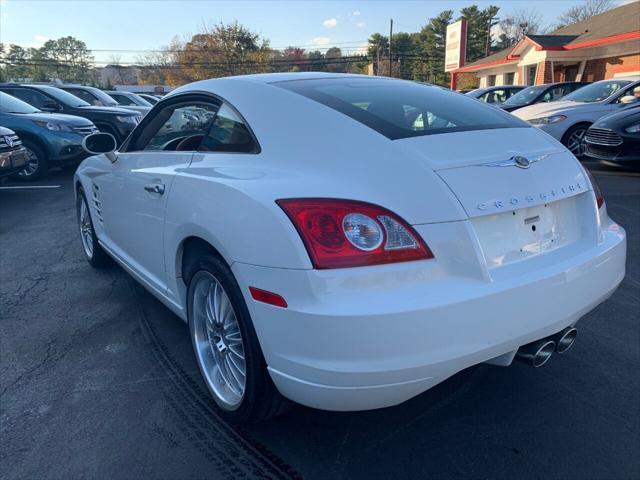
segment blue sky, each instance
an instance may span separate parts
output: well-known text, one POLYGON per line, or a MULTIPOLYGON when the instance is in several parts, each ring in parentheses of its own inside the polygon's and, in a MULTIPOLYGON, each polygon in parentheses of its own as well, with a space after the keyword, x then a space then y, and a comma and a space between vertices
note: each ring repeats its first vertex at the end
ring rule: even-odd
MULTIPOLYGON (((570 0, 484 1, 323 1, 199 1, 149 0, 109 1, 87 0, 0 0, 0 42, 18 44, 24 46, 40 46, 45 40, 70 35, 85 41, 91 50, 152 50, 168 44, 174 36, 189 37, 198 31, 204 23, 231 22, 236 20, 270 40, 273 48, 283 48, 289 45, 325 49, 334 44, 350 52, 364 44, 373 32, 388 32, 389 17, 394 18, 394 31, 417 31, 429 18, 446 9, 454 9, 457 16, 460 8, 476 3, 482 8, 492 4, 502 7, 499 16, 504 16, 519 8, 535 9, 542 14, 544 23, 553 23, 559 14, 581 1, 570 0)), ((134 61, 139 54, 134 52, 93 51, 97 61, 108 60, 111 55, 118 54, 123 62, 134 61)))

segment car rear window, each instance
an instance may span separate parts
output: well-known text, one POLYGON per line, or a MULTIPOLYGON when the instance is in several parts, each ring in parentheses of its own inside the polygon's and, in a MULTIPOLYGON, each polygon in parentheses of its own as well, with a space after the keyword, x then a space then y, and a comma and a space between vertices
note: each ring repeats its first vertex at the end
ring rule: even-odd
POLYGON ((344 114, 393 140, 412 137, 453 132, 501 128, 526 127, 527 125, 507 113, 468 97, 436 86, 414 82, 382 78, 341 78, 302 80, 273 82, 272 85, 297 93, 318 102, 344 114))

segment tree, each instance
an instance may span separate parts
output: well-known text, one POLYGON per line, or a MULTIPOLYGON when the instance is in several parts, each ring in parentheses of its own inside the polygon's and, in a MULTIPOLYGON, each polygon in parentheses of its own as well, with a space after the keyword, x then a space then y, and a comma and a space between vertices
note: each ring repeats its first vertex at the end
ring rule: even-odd
POLYGON ((580 22, 602 13, 614 7, 614 2, 611 0, 585 0, 583 4, 574 6, 570 8, 560 16, 559 21, 558 28, 580 22))
POLYGON ((326 71, 326 66, 324 62, 324 56, 321 51, 316 50, 314 51, 308 52, 307 57, 309 61, 309 65, 308 67, 309 71, 326 71))
POLYGON ((345 67, 345 63, 341 61, 342 55, 341 49, 337 47, 331 47, 326 51, 324 56, 326 61, 326 65, 327 71, 335 73, 343 73, 346 71, 345 67))
POLYGON ((453 16, 453 10, 446 10, 441 12, 435 17, 430 19, 428 23, 424 26, 418 34, 418 39, 416 42, 416 54, 419 55, 420 61, 414 62, 412 70, 414 79, 439 84, 446 84, 448 74, 444 73, 445 55, 446 33, 447 26, 451 23, 453 16))
POLYGON ((212 27, 204 27, 203 31, 195 35, 179 49, 175 53, 175 62, 185 80, 191 81, 209 78, 268 71, 271 52, 268 46, 268 41, 236 22, 229 24, 220 23, 212 27))
POLYGON ((528 9, 520 8, 515 10, 512 14, 506 16, 498 25, 498 38, 494 50, 499 50, 513 46, 521 39, 523 35, 540 33, 539 32, 544 30, 542 27, 542 15, 536 9, 528 9))
POLYGON ((10 44, 6 50, 6 53, 3 55, 5 67, 5 74, 7 79, 12 80, 16 80, 29 77, 32 70, 32 66, 30 60, 29 52, 21 46, 10 44))
POLYGON ((398 75, 393 75, 405 79, 412 79, 412 65, 416 59, 415 50, 416 46, 414 42, 414 36, 404 32, 399 32, 393 35, 392 48, 392 61, 398 64, 398 75))
POLYGON ((490 6, 483 10, 481 10, 475 5, 461 9, 461 18, 467 19, 467 44, 466 61, 471 62, 486 56, 488 38, 491 20, 497 15, 500 7, 490 6))
POLYGON ((37 65, 38 69, 34 77, 57 78, 67 82, 73 82, 86 83, 90 78, 90 65, 93 59, 85 43, 71 36, 67 36, 54 40, 48 40, 43 46, 38 49, 32 49, 31 58, 37 65))
POLYGON ((373 70, 374 75, 382 75, 381 68, 386 62, 385 58, 388 58, 389 44, 389 38, 379 33, 374 33, 368 40, 367 54, 373 63, 373 70))

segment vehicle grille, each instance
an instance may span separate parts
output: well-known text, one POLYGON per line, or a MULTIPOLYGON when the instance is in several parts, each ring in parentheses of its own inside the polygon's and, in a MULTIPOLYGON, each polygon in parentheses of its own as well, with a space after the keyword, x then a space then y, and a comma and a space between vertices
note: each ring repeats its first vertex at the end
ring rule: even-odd
POLYGON ((613 131, 608 129, 590 128, 587 132, 585 138, 586 142, 598 145, 613 146, 620 146, 623 142, 622 138, 613 131))
POLYGON ((136 123, 137 124, 139 124, 142 120, 143 116, 137 116, 135 117, 136 123))
POLYGON ((21 147, 22 143, 17 135, 8 135, 6 136, 0 136, 0 149, 12 149, 21 147))
POLYGON ((90 126, 74 127, 73 126, 73 130, 78 133, 84 136, 97 132, 99 130, 93 125, 88 125, 90 126))
POLYGON ((586 154, 591 157, 606 160, 613 160, 618 156, 620 148, 607 149, 599 148, 595 146, 588 144, 586 148, 586 154))

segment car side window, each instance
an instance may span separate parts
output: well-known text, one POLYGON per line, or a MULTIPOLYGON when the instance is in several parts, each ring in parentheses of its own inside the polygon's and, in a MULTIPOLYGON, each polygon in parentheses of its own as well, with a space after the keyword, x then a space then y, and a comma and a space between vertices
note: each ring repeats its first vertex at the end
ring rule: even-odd
POLYGON ((633 103, 634 104, 640 101, 640 85, 636 85, 628 88, 620 95, 617 98, 613 103, 618 104, 629 104, 633 103), (628 101, 628 97, 632 97, 631 96, 635 97, 635 100, 628 101))
POLYGON ((80 89, 67 89, 66 91, 78 97, 92 105, 97 106, 104 106, 102 102, 95 97, 90 93, 84 90, 80 89))
POLYGON ((33 90, 21 88, 15 88, 11 94, 17 98, 37 108, 41 109, 44 105, 47 100, 51 100, 48 97, 40 92, 33 90))
POLYGON ((187 102, 168 105, 158 113, 146 127, 136 141, 135 150, 156 151, 195 151, 207 134, 219 105, 201 102, 187 102))
POLYGON ((125 95, 111 94, 110 95, 111 97, 115 99, 118 103, 118 104, 127 106, 134 105, 135 105, 135 103, 125 95))
POLYGON ((212 120, 207 132, 197 151, 206 152, 256 153, 259 149, 254 138, 246 124, 234 110, 228 105, 223 103, 218 110, 212 120))

